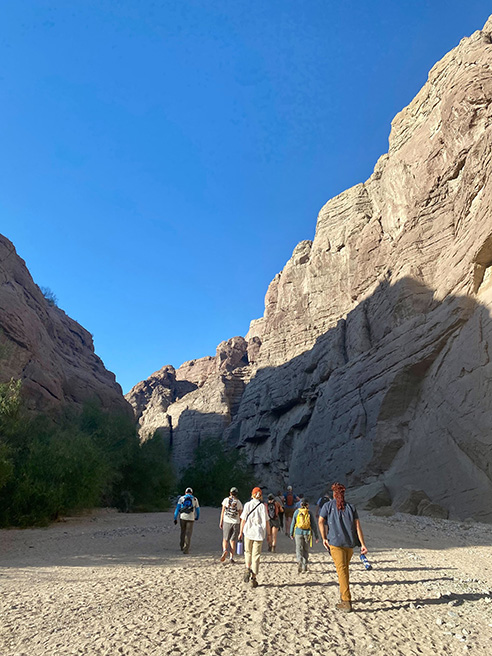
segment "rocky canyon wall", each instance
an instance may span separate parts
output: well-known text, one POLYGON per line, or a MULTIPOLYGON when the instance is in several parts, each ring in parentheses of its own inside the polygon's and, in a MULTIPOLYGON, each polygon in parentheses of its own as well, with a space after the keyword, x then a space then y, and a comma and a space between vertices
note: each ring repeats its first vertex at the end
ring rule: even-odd
POLYGON ((396 504, 405 485, 421 491, 455 517, 473 517, 492 521, 492 367, 489 356, 492 333, 492 23, 490 18, 483 29, 466 38, 431 69, 428 80, 417 96, 392 122, 388 153, 380 158, 370 179, 333 198, 320 210, 314 240, 301 242, 267 290, 264 317, 252 322, 246 340, 232 339, 242 356, 230 358, 231 344, 220 345, 216 357, 188 363, 176 371, 166 368, 132 390, 128 398, 137 411, 143 433, 157 429, 168 431, 177 467, 186 466, 199 440, 217 434, 229 445, 246 450, 260 483, 275 489, 290 482, 308 495, 317 495, 336 478, 352 487, 383 485, 389 503, 396 504))
POLYGON ((5 382, 12 378, 22 380, 25 401, 29 410, 53 413, 66 404, 79 407, 87 400, 97 399, 104 409, 131 414, 131 408, 125 400, 113 374, 106 370, 102 362, 95 353, 91 334, 57 307, 49 303, 33 280, 23 260, 18 256, 12 243, 0 234, 0 382, 5 382))

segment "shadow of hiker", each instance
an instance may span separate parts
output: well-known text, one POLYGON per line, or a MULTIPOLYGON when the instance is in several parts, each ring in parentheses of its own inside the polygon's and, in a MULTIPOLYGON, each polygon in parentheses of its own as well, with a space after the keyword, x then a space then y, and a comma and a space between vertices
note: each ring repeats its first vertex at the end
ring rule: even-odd
POLYGON ((388 603, 390 605, 376 608, 357 608, 357 612, 362 613, 371 613, 391 611, 413 608, 418 609, 426 606, 449 605, 453 607, 461 606, 466 602, 477 602, 483 599, 491 599, 492 595, 485 593, 465 593, 461 594, 453 593, 449 595, 444 595, 436 599, 416 599, 404 600, 393 602, 389 600, 381 602, 381 600, 365 599, 360 599, 356 600, 357 604, 364 603, 373 603, 379 601, 382 603, 388 603))
POLYGON ((316 581, 299 581, 301 582, 289 583, 265 583, 260 587, 271 588, 277 588, 300 587, 323 587, 338 586, 338 581, 328 581, 324 582, 316 581))
POLYGON ((373 586, 377 585, 382 587, 386 586, 397 585, 412 585, 424 583, 430 583, 442 581, 451 581, 455 580, 451 577, 440 577, 436 578, 431 578, 423 579, 411 580, 371 581, 365 581, 359 582, 351 580, 351 585, 358 586, 373 586))
POLYGON ((458 569, 455 567, 420 567, 379 567, 379 563, 375 562, 372 568, 373 570, 382 571, 436 571, 443 570, 447 571, 454 570, 458 569))

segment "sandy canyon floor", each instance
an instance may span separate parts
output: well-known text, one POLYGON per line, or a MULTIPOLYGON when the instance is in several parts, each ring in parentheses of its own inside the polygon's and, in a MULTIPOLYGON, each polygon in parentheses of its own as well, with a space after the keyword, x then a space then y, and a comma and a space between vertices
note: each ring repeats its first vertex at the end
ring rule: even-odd
POLYGON ((204 508, 194 531, 190 555, 182 555, 178 547, 179 533, 170 513, 125 515, 109 510, 69 519, 44 529, 0 530, 0 656, 138 655, 147 656, 216 655, 269 656, 301 654, 305 656, 350 655, 492 654, 492 526, 397 515, 391 518, 361 517, 373 570, 366 571, 355 554, 350 569, 355 612, 343 615, 333 608, 338 599, 337 577, 330 557, 320 544, 314 544, 308 573, 298 575, 292 540, 280 534, 277 554, 263 553, 257 590, 242 582, 243 557, 234 565, 220 563, 221 533, 218 527, 219 510, 204 508))

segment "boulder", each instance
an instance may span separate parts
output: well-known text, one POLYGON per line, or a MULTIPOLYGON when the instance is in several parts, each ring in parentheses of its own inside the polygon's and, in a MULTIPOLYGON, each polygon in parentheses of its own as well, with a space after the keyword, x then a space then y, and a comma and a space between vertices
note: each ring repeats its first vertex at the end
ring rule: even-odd
POLYGON ((382 482, 378 481, 353 489, 348 489, 346 492, 346 500, 354 504, 358 509, 365 510, 371 510, 377 508, 391 506, 391 497, 387 488, 382 482))
POLYGON ((400 493, 394 500, 392 506, 395 511, 414 515, 418 514, 419 505, 423 502, 431 503, 431 502, 427 494, 422 490, 417 490, 405 488, 400 493))
POLYGON ((435 518, 447 519, 449 515, 449 511, 440 505, 432 502, 427 499, 423 499, 419 504, 417 510, 417 515, 435 518))

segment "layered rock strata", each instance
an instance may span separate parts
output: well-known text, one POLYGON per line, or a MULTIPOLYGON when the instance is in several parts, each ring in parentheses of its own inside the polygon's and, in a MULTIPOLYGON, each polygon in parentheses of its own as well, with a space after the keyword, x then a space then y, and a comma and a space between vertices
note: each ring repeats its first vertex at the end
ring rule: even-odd
POLYGON ((186 362, 176 370, 171 366, 166 366, 135 386, 125 397, 133 408, 139 424, 141 439, 145 440, 156 433, 161 434, 172 447, 173 460, 180 469, 191 462, 194 451, 203 439, 222 437, 225 429, 237 414, 241 397, 253 371, 248 359, 248 344, 243 337, 235 337, 218 345, 215 357, 207 357, 186 362))
POLYGON ((91 334, 55 305, 49 303, 33 280, 23 260, 18 256, 12 243, 0 234, 0 382, 5 382, 12 378, 22 380, 25 402, 31 411, 56 412, 63 405, 81 406, 86 400, 98 400, 104 409, 126 413, 131 417, 131 411, 113 374, 106 369, 99 357, 95 353, 91 334))
MULTIPOLYGON (((192 451, 184 443, 196 444, 196 431, 212 412, 223 419, 223 438, 230 446, 245 449, 261 483, 275 489, 288 481, 307 494, 316 495, 336 479, 354 487, 379 481, 394 499, 404 486, 421 490, 453 516, 492 520, 492 367, 489 356, 492 341, 492 23, 490 18, 483 29, 464 39, 431 70, 428 81, 413 101, 392 122, 388 153, 380 158, 370 179, 333 198, 320 210, 314 240, 301 242, 280 274, 271 282, 266 296, 264 317, 253 322, 246 337, 249 363, 244 389, 236 410, 226 412, 216 374, 177 402, 177 408, 193 397, 193 429, 180 431, 176 462, 181 465, 192 451)), ((174 403, 165 412, 173 417, 174 403)))

